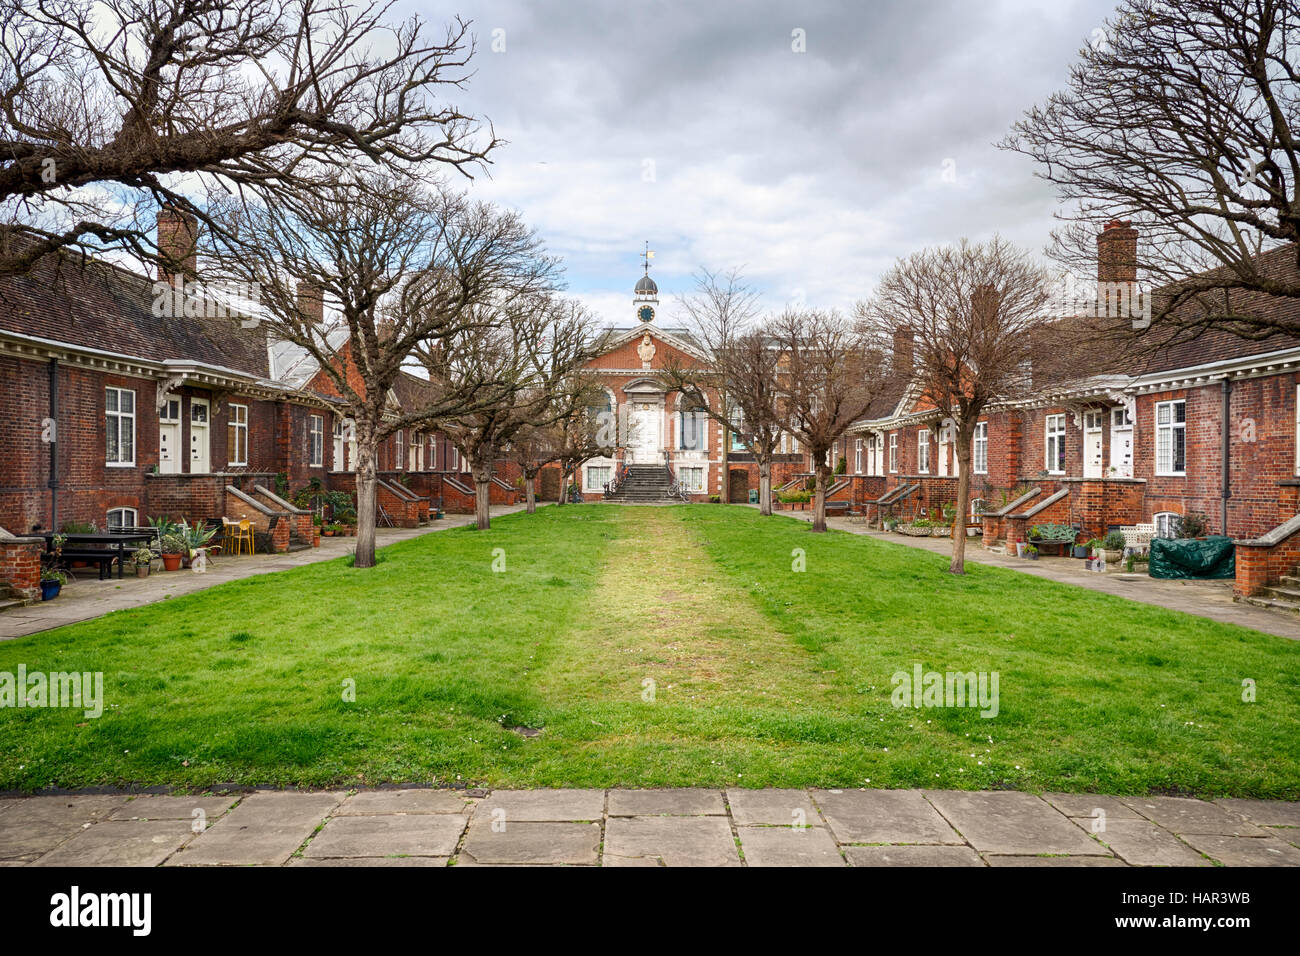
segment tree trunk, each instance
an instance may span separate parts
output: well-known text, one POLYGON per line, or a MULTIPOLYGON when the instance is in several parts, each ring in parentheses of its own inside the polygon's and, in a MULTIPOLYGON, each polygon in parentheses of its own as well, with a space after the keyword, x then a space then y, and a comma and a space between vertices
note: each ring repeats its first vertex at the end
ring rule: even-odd
POLYGON ((765 456, 758 462, 759 476, 759 494, 760 514, 770 516, 772 511, 771 464, 770 459, 765 456))
POLYGON ((815 471, 814 511, 813 532, 823 532, 827 530, 826 519, 826 504, 827 476, 829 469, 824 463, 825 455, 819 455, 815 471))
POLYGON ((525 488, 527 505, 526 510, 528 514, 534 514, 536 510, 536 500, 535 477, 531 475, 525 476, 525 488))
POLYGON ((377 479, 376 466, 377 442, 372 431, 367 429, 364 435, 358 432, 356 443, 357 452, 356 471, 357 505, 357 537, 354 568, 370 568, 376 564, 376 511, 377 479))
POLYGON ((964 426, 959 432, 957 440, 958 479, 956 509, 953 527, 952 557, 949 571, 955 574, 964 574, 964 558, 966 543, 966 517, 969 511, 969 497, 971 466, 971 446, 974 434, 966 435, 964 426))
MULTIPOLYGON (((719 499, 722 504, 730 504, 729 448, 731 441, 731 429, 729 424, 723 424, 722 429, 720 459, 720 464, 722 479, 722 486, 719 499)), ((724 403, 721 409, 724 418, 729 420, 729 406, 724 403)))
POLYGON ((556 504, 560 506, 565 504, 567 497, 568 474, 567 465, 561 465, 560 485, 560 489, 556 504))
POLYGON ((490 526, 490 488, 493 456, 471 458, 470 467, 475 487, 475 507, 476 529, 481 530, 487 530, 490 526))

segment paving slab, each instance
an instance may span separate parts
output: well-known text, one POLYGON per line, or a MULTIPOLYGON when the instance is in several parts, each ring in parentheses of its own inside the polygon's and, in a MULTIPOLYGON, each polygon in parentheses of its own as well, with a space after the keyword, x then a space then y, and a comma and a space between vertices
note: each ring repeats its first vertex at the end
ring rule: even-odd
POLYGON ((1130 865, 1141 866, 1210 866, 1210 862, 1167 830, 1145 820, 1117 819, 1107 818, 1105 829, 1097 834, 1098 838, 1118 856, 1130 865))
POLYGON ((146 795, 132 799, 113 810, 107 819, 114 820, 194 820, 194 810, 201 810, 209 826, 240 799, 240 794, 222 796, 196 796, 146 795))
POLYGON ((899 846, 847 846, 843 848, 849 863, 854 866, 873 867, 983 867, 986 863, 968 846, 903 845, 899 846))
POLYGON ((263 791, 249 795, 236 807, 166 861, 167 865, 282 865, 316 829, 330 812, 342 802, 345 794, 337 792, 312 793, 263 791))
POLYGON ((799 824, 810 826, 822 826, 822 819, 806 791, 794 789, 766 789, 762 790, 728 790, 726 796, 734 822, 739 826, 759 825, 788 826, 799 824))
POLYGON ((737 829, 746 863, 751 866, 837 867, 846 865, 834 840, 826 829, 821 827, 759 826, 746 826, 737 829))
POLYGON ((288 863, 288 867, 447 867, 449 857, 412 856, 410 857, 363 857, 316 859, 304 857, 294 858, 288 863))
POLYGON ((1300 866, 1300 848, 1273 837, 1244 837, 1214 834, 1188 834, 1184 839, 1194 848, 1227 866, 1269 867, 1280 866, 1300 866))
POLYGON ((815 790, 812 795, 840 843, 903 844, 963 844, 963 840, 924 797, 919 791, 896 790, 843 791, 815 790))
POLYGON ((467 814, 424 814, 333 816, 306 848, 303 855, 308 858, 409 856, 448 857, 454 853, 469 819, 467 814))
POLYGON ((1002 867, 1120 867, 1128 866, 1121 860, 1112 856, 1043 856, 1021 855, 986 855, 985 860, 989 866, 1002 867))
POLYGON ((504 830, 493 830, 491 820, 476 815, 461 852, 461 859, 470 864, 593 865, 598 862, 601 836, 599 823, 547 822, 506 822, 504 830))
POLYGON ((350 796, 333 812, 334 816, 381 814, 463 814, 472 808, 472 801, 456 791, 424 789, 405 789, 403 790, 363 791, 350 796))
POLYGON ((645 858, 662 861, 666 866, 740 866, 740 860, 730 826, 726 818, 717 816, 683 817, 626 817, 612 818, 607 822, 603 861, 605 865, 625 865, 627 858, 645 858))
POLYGON ((1300 827, 1300 801, 1260 800, 1226 798, 1214 801, 1215 804, 1229 811, 1240 815, 1256 825, 1275 827, 1300 827))
POLYGON ((494 818, 507 822, 588 822, 601 820, 604 813, 605 795, 603 790, 556 789, 552 790, 493 790, 475 810, 475 819, 494 818))
POLYGON ((33 859, 49 851, 90 824, 106 818, 127 799, 125 795, 76 795, 72 796, 39 796, 18 799, 4 814, 0 828, 0 859, 33 859))
POLYGON ((672 816, 725 815, 726 811, 721 791, 696 788, 678 788, 653 790, 609 790, 608 795, 608 812, 610 817, 665 815, 672 816))
POLYGON ((1079 855, 1110 855, 1108 850, 1092 839, 1068 818, 1039 798, 1029 794, 1010 791, 987 792, 947 791, 925 791, 925 796, 971 845, 983 854, 1030 855, 1046 854, 1079 855))
POLYGON ((1095 818, 1097 809, 1103 811, 1107 821, 1117 819, 1141 820, 1146 819, 1114 795, 1046 793, 1041 797, 1054 807, 1071 818, 1095 818))
POLYGON ((1152 821, 1178 834, 1208 834, 1263 837, 1265 833, 1238 813, 1216 804, 1191 798, 1161 796, 1124 798, 1124 802, 1152 821))
POLYGON ((83 867, 106 866, 157 866, 196 835, 187 820, 114 821, 110 820, 99 823, 79 832, 34 862, 33 866, 72 866, 83 867))

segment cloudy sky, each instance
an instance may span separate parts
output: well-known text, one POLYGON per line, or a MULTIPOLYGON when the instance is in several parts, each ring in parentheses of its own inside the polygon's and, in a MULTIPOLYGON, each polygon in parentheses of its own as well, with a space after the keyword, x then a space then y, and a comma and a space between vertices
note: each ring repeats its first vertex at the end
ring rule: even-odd
MULTIPOLYGON (((466 0, 459 9, 477 36, 476 75, 456 103, 491 120, 505 141, 489 173, 471 187, 474 194, 519 209, 567 264, 569 288, 610 323, 631 320, 630 295, 646 239, 658 254, 651 266, 663 299, 660 317, 671 320, 673 295, 687 291, 694 269, 741 266, 772 309, 793 302, 848 308, 896 257, 926 245, 1000 233, 1037 251, 1046 243, 1056 202, 1027 159, 992 146, 1024 111, 1064 85, 1077 51, 1100 31, 1115 5, 1107 0, 873 0, 869 2, 589 2, 585 0, 466 0)), ((403 11, 434 20, 426 4, 404 0, 403 11)))

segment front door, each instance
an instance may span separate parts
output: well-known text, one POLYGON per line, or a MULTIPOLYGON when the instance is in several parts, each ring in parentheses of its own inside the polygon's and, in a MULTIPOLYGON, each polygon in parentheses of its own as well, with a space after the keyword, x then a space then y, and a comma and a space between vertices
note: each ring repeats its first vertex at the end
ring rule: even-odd
POLYGON ((1084 440, 1083 444, 1084 468, 1084 478, 1103 478, 1104 461, 1103 456, 1103 443, 1104 413, 1100 411, 1089 411, 1084 414, 1084 440))
POLYGON ((210 404, 207 399, 191 398, 190 403, 190 474, 204 474, 210 472, 210 404))
POLYGON ((181 454, 180 445, 181 439, 180 416, 181 403, 179 399, 166 399, 160 414, 159 439, 159 472, 165 474, 176 474, 181 472, 181 454))
POLYGON ((1133 424, 1125 408, 1115 408, 1111 410, 1110 459, 1110 476, 1118 478, 1131 478, 1133 474, 1133 424))
POLYGON ((633 401, 628 418, 629 426, 629 447, 633 463, 656 463, 662 460, 660 434, 660 406, 655 402, 633 401))

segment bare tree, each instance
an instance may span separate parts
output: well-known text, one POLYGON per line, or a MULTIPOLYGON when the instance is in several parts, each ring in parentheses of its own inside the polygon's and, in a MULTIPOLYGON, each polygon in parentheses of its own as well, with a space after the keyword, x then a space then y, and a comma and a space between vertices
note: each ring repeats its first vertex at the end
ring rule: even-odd
POLYGON ((782 421, 810 453, 815 479, 813 531, 826 531, 826 495, 833 466, 829 461, 830 450, 854 422, 864 417, 886 384, 884 354, 860 327, 835 311, 787 310, 769 323, 768 331, 779 354, 782 421))
POLYGON ((528 296, 511 296, 479 307, 483 320, 440 338, 428 348, 417 348, 417 356, 425 366, 434 389, 435 406, 445 408, 458 396, 476 394, 480 400, 451 412, 435 415, 437 424, 468 461, 475 485, 477 529, 490 527, 490 487, 495 462, 525 428, 544 428, 568 414, 582 393, 568 394, 563 390, 576 371, 593 357, 591 323, 582 307, 542 291, 528 296))
POLYGON ((578 371, 563 379, 552 393, 547 411, 541 417, 542 423, 529 423, 519 430, 506 451, 506 457, 519 465, 524 481, 528 514, 536 510, 536 479, 544 468, 554 463, 560 466, 561 491, 559 503, 563 503, 566 480, 569 472, 593 457, 610 453, 612 449, 601 446, 602 424, 588 410, 603 395, 594 376, 582 371, 578 371))
POLYGON ((1105 222, 1130 219, 1143 235, 1138 274, 1161 291, 1152 304, 1152 337, 1170 341, 1219 327, 1249 339, 1300 332, 1296 310, 1259 309, 1261 296, 1300 298, 1300 79, 1295 52, 1300 42, 1300 6, 1290 0, 1127 0, 1079 55, 1067 88, 1027 114, 999 146, 1029 155, 1070 206, 1050 252, 1079 275, 1088 274, 1096 257, 1095 237, 1105 222), (1273 245, 1277 253, 1260 256, 1273 245))
POLYGON ((720 465, 723 485, 720 501, 730 503, 729 448, 733 422, 733 403, 724 386, 723 361, 734 340, 752 321, 758 313, 758 293, 746 283, 739 268, 718 273, 702 267, 694 276, 693 291, 679 300, 689 332, 709 359, 705 364, 671 361, 660 374, 665 386, 694 398, 710 418, 719 424, 721 434, 720 465))
POLYGON ((958 464, 956 519, 953 526, 951 573, 964 573, 965 529, 963 518, 969 511, 972 445, 978 420, 992 404, 1027 394, 1032 389, 1025 370, 1037 365, 1040 374, 1048 378, 1045 364, 1054 361, 1067 368, 1068 335, 1056 335, 1057 324, 1044 313, 1051 292, 1049 274, 1027 254, 997 237, 982 245, 962 241, 954 246, 925 249, 898 261, 882 278, 872 300, 857 306, 857 313, 882 348, 902 334, 913 340, 913 380, 921 402, 934 408, 936 421, 954 435, 958 464))
POLYGON ((537 239, 516 216, 444 191, 431 192, 410 180, 380 175, 362 180, 341 176, 300 193, 285 193, 277 205, 259 208, 233 203, 221 232, 212 237, 215 275, 257 288, 269 336, 298 346, 319 368, 350 419, 357 450, 356 475, 358 515, 357 568, 374 565, 378 444, 399 429, 424 426, 481 401, 489 382, 457 393, 440 392, 440 401, 392 416, 388 393, 415 349, 461 333, 483 321, 478 308, 487 300, 523 296, 550 285, 555 263, 542 254, 537 239), (303 302, 313 297, 337 308, 338 319, 327 323, 303 302))
POLYGON ((436 39, 417 17, 389 25, 390 0, 338 4, 324 0, 0 0, 0 273, 26 270, 43 255, 64 248, 129 250, 143 259, 162 259, 151 238, 153 210, 167 206, 198 217, 209 233, 222 230, 223 220, 189 195, 206 190, 264 202, 287 191, 300 192, 354 162, 395 173, 433 164, 468 174, 499 143, 490 133, 480 142, 480 122, 434 99, 436 90, 461 88, 473 47, 467 23, 457 19, 436 39))

